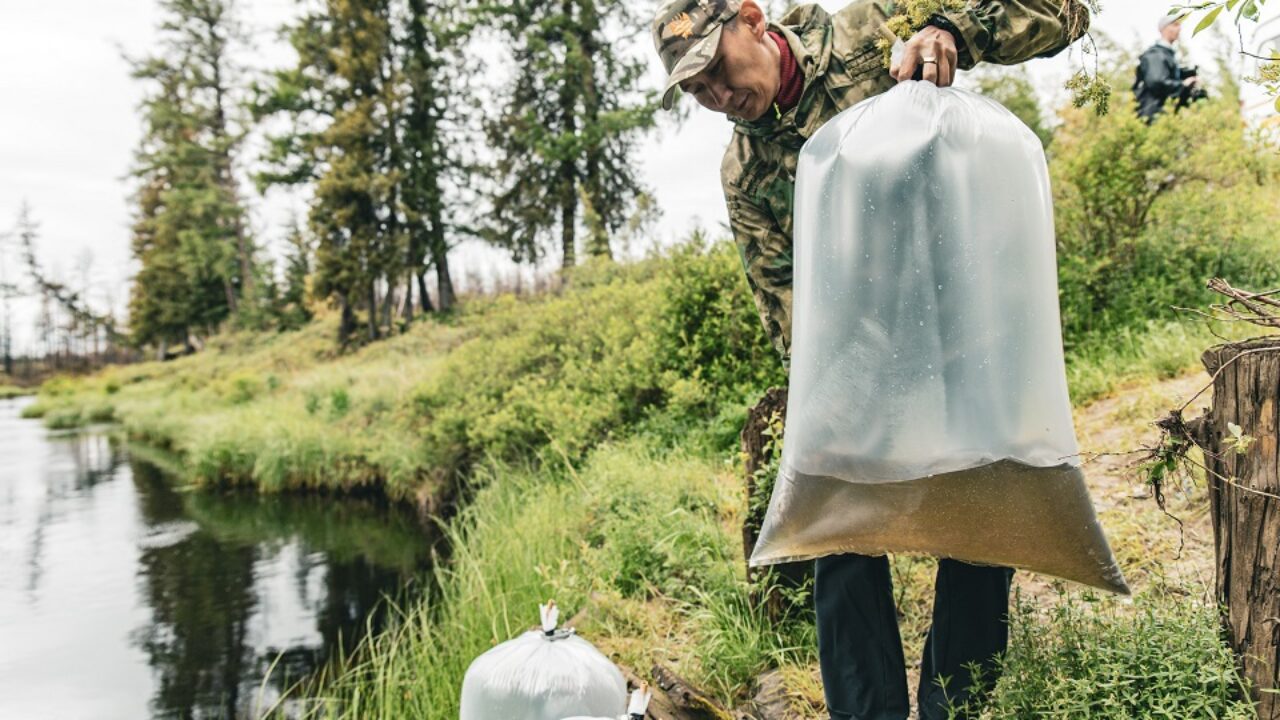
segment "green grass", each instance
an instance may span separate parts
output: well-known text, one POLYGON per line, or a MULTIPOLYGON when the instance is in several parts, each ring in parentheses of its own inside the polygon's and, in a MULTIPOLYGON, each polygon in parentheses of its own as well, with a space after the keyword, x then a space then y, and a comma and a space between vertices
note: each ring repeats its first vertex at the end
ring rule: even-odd
POLYGON ((1211 329, 1200 321, 1185 321, 1153 322, 1083 339, 1070 348, 1066 354, 1068 382, 1073 404, 1080 406, 1109 395, 1127 386, 1171 378, 1199 368, 1201 354, 1211 346, 1230 340, 1239 340, 1263 334, 1262 328, 1249 325, 1224 326, 1221 322, 1211 329))
POLYGON ((434 574, 437 590, 426 603, 404 611, 396 628, 368 640, 356 665, 325 682, 311 711, 314 717, 373 718, 457 718, 460 680, 474 656, 536 624, 538 603, 554 597, 566 618, 587 607, 590 613, 577 626, 582 635, 631 668, 647 668, 657 658, 729 701, 769 665, 810 660, 815 652, 811 624, 772 627, 747 604, 740 545, 729 532, 738 511, 734 477, 725 475, 725 464, 675 453, 656 453, 635 441, 602 446, 582 467, 547 465, 541 470, 488 466, 478 475, 483 487, 447 530, 454 557, 434 574))
POLYGON ((6 384, 0 384, 0 400, 11 399, 28 395, 33 394, 33 390, 29 388, 25 388, 6 384))
MULTIPOLYGON (((560 295, 474 301, 451 317, 417 322, 407 332, 346 354, 334 352, 332 317, 287 334, 231 334, 213 339, 203 353, 180 360, 115 368, 90 378, 48 381, 27 412, 58 428, 112 420, 131 438, 163 449, 197 486, 242 485, 266 492, 301 490, 373 491, 432 510, 453 495, 467 501, 445 528, 452 554, 429 578, 427 600, 402 610, 393 629, 368 639, 351 661, 310 687, 312 716, 339 718, 456 717, 461 678, 472 657, 534 623, 536 604, 554 596, 568 612, 587 610, 580 631, 622 664, 642 672, 659 660, 731 705, 747 700, 760 673, 777 666, 797 684, 797 711, 814 718, 820 711, 812 618, 805 613, 778 625, 749 606, 739 535, 744 504, 736 446, 745 411, 765 387, 785 381, 741 280, 739 260, 731 245, 693 243, 635 265, 585 268, 560 295)), ((1103 333, 1069 338, 1068 377, 1076 404, 1193 368, 1202 349, 1218 341, 1199 324, 1131 322, 1103 333)), ((894 560, 908 654, 917 657, 932 592, 931 563, 903 556, 894 560)), ((1132 641, 1119 624, 1049 614, 1025 619, 1039 643, 1072 636, 1101 649, 1132 641)), ((1203 620, 1164 603, 1150 606, 1177 634, 1203 633, 1203 620)), ((1211 667, 1205 644, 1167 650, 1161 659, 1179 668, 1211 667)), ((1221 718, 1233 705, 1180 674, 1164 689, 1218 704, 1221 718)), ((1048 688, 1057 676, 1041 657, 1020 666, 1048 688)), ((1117 666, 1127 673, 1148 672, 1135 655, 1117 666)), ((1067 685, 1044 689, 1043 698, 1068 697, 1067 685)), ((1007 701, 1022 713, 1035 697, 1007 701)))
POLYGON ((1103 599, 1087 593, 1081 596, 1063 595, 1055 605, 1044 609, 1017 597, 1012 614, 1010 650, 1001 662, 1003 673, 983 716, 992 720, 1014 720, 1022 718, 1124 720, 1135 718, 1194 718, 1245 719, 1257 716, 1247 699, 1247 686, 1237 674, 1231 650, 1222 642, 1217 607, 1191 596, 1150 593, 1133 598, 1133 607, 1125 607, 1123 601, 1103 599))

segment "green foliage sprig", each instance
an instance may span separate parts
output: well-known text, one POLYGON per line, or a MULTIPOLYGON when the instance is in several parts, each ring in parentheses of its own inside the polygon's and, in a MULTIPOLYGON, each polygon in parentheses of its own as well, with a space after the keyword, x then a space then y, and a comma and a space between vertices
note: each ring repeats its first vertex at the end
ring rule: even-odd
POLYGON ((1263 62, 1259 67, 1256 75, 1248 77, 1245 79, 1262 87, 1265 92, 1274 97, 1274 105, 1276 112, 1280 113, 1280 51, 1272 51, 1269 61, 1263 62))
MULTIPOLYGON (((1103 78, 1098 66, 1098 46, 1092 35, 1085 32, 1086 43, 1081 46, 1082 54, 1094 56, 1093 68, 1081 67, 1063 86, 1070 91, 1073 106, 1078 108, 1092 106, 1098 115, 1106 115, 1110 109, 1110 103, 1113 92, 1110 82, 1103 78)), ((1096 13, 1101 11, 1099 0, 1084 0, 1089 12, 1096 13)), ((1067 13, 1070 0, 1064 0, 1063 12, 1067 13)))
POLYGON ((1065 84, 1065 88, 1071 91, 1072 102, 1073 106, 1079 108, 1092 105, 1098 115, 1106 115, 1110 109, 1110 103, 1113 91, 1110 83, 1098 76, 1082 69, 1070 78, 1065 84))
POLYGON ((1258 75, 1245 79, 1259 85, 1274 99, 1276 111, 1280 113, 1280 52, 1273 50, 1269 56, 1255 55, 1245 49, 1242 28, 1244 23, 1257 23, 1267 0, 1210 0, 1204 2, 1174 5, 1168 13, 1188 20, 1197 14, 1201 14, 1193 32, 1193 37, 1219 23, 1225 22, 1234 25, 1239 39, 1239 53, 1260 61, 1258 75))
MULTIPOLYGON (((894 5, 895 11, 885 23, 898 39, 905 41, 910 39, 917 32, 926 25, 929 19, 935 15, 963 10, 967 4, 966 0, 907 0, 894 5)), ((877 40, 877 47, 883 52, 883 63, 886 68, 890 66, 892 49, 895 40, 884 37, 877 40)))

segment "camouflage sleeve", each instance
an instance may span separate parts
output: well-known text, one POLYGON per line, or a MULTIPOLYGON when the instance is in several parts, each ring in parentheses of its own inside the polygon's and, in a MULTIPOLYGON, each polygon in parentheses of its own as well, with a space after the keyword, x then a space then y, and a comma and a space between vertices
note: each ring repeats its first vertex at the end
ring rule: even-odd
POLYGON ((730 227, 742 261, 748 283, 764 327, 774 346, 782 356, 784 364, 789 365, 789 349, 792 294, 792 240, 783 232, 770 214, 758 206, 740 190, 726 182, 725 191, 730 227))
POLYGON ((943 13, 941 18, 960 35, 963 47, 959 49, 959 66, 966 70, 979 62, 1013 65, 1035 58, 1055 55, 1083 34, 1089 27, 1089 12, 1079 0, 974 0, 967 10, 943 13))

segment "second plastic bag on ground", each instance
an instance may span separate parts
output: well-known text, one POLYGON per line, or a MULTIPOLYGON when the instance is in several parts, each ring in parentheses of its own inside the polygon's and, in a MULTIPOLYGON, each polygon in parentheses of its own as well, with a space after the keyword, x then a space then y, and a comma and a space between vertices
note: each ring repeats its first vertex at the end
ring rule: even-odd
POLYGON ((1078 462, 1060 335, 1052 204, 1043 152, 1037 137, 1002 106, 981 96, 909 81, 840 113, 814 134, 801 151, 795 193, 792 359, 782 464, 751 563, 759 565, 844 553, 920 552, 972 562, 1028 569, 1118 592, 1129 591, 1094 513, 1078 462))
POLYGON ((572 629, 557 629, 558 612, 553 603, 540 607, 541 627, 492 648, 473 661, 465 674, 461 691, 460 720, 561 720, 566 717, 582 715, 616 717, 625 709, 627 701, 625 680, 616 666, 588 642, 576 635, 572 629))

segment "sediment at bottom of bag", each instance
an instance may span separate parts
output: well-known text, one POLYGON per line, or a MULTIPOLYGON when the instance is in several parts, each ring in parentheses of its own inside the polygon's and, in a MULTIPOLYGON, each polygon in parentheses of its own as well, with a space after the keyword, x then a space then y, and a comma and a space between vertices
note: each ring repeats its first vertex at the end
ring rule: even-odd
POLYGON ((981 564, 1012 567, 1037 572, 1122 594, 1130 592, 1098 522, 1080 468, 1071 466, 1034 467, 1011 461, 1001 461, 987 466, 900 482, 864 484, 832 478, 783 473, 777 481, 767 517, 750 562, 755 566, 795 561, 842 553, 877 555, 893 552, 916 552, 981 564))

